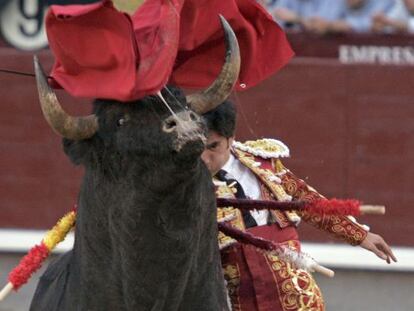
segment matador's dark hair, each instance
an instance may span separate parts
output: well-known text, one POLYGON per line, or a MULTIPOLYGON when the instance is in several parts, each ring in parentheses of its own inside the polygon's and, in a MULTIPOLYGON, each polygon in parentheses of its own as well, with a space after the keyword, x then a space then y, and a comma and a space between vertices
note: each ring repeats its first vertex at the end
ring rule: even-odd
POLYGON ((227 100, 218 106, 214 109, 204 114, 203 113, 203 117, 206 122, 208 129, 217 132, 218 134, 227 138, 234 136, 235 132, 236 124, 236 109, 233 103, 227 100))

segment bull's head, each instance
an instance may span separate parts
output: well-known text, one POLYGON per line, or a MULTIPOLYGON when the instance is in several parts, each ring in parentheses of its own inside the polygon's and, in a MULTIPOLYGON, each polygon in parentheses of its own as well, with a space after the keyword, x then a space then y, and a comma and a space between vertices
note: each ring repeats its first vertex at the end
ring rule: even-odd
MULTIPOLYGON (((226 51, 225 62, 219 75, 212 85, 205 90, 185 97, 178 89, 165 87, 159 95, 149 96, 131 103, 121 103, 114 100, 96 100, 94 114, 81 117, 74 117, 67 114, 62 108, 55 94, 48 84, 45 75, 36 58, 34 62, 40 101, 43 113, 50 126, 59 134, 73 142, 80 142, 98 136, 106 147, 113 146, 112 150, 131 152, 159 157, 172 151, 177 154, 190 149, 186 145, 198 146, 193 151, 199 155, 203 147, 205 139, 204 130, 199 115, 213 109, 228 97, 238 77, 240 66, 240 54, 237 40, 233 31, 224 18, 220 16, 226 39, 226 51), (156 129, 153 124, 157 124, 156 129)), ((75 162, 82 162, 79 157, 75 162)))

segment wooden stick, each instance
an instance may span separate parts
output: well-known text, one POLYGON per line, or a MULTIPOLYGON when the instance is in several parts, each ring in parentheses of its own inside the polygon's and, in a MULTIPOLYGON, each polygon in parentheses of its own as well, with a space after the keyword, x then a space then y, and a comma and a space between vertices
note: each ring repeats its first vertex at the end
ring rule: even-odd
POLYGON ((385 206, 379 205, 362 205, 361 204, 360 209, 361 214, 367 214, 380 215, 384 215, 386 210, 385 206))
POLYGON ((335 274, 336 273, 332 270, 322 266, 316 263, 313 265, 312 266, 312 270, 313 268, 315 272, 321 273, 321 274, 331 278, 333 278, 335 274))
POLYGON ((6 298, 8 294, 12 291, 13 287, 13 285, 10 281, 0 292, 0 301, 1 301, 5 298, 6 298))
POLYGON ((237 208, 249 210, 255 209, 260 210, 272 208, 282 210, 299 210, 305 206, 307 202, 301 201, 287 201, 289 202, 284 201, 260 200, 245 199, 229 198, 216 198, 217 207, 226 207, 231 206, 237 208))

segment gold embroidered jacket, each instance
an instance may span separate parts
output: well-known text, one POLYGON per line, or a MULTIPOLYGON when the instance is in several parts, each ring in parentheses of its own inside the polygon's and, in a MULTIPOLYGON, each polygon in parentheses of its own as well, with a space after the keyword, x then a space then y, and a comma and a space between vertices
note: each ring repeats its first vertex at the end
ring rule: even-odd
MULTIPOLYGON (((317 191, 298 178, 283 165, 280 158, 289 156, 289 151, 288 147, 278 140, 270 139, 262 139, 254 141, 248 141, 244 143, 235 142, 233 146, 233 154, 239 161, 253 172, 259 180, 263 199, 283 201, 298 200, 313 200, 323 198, 317 191)), ((346 216, 324 215, 318 215, 312 214, 306 211, 293 212, 270 211, 270 222, 276 223, 282 228, 292 225, 297 225, 301 219, 315 227, 330 233, 352 245, 358 245, 365 239, 367 232, 363 227, 346 216)), ((231 215, 236 216, 230 223, 241 230, 245 230, 243 219, 239 210, 231 207, 218 209, 218 219, 231 215)), ((230 188, 224 183, 215 180, 216 188, 216 195, 219 197, 234 197, 234 189, 230 188)), ((234 241, 230 238, 220 234, 219 239, 220 247, 224 247, 234 241)))

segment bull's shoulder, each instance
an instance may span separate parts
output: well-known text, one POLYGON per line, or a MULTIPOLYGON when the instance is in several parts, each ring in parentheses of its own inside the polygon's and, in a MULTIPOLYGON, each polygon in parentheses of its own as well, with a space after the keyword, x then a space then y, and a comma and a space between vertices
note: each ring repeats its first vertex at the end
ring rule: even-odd
POLYGON ((241 142, 235 141, 233 144, 233 148, 250 154, 256 157, 267 159, 276 159, 280 158, 289 157, 290 153, 289 149, 282 141, 275 139, 264 138, 262 139, 254 140, 250 140, 245 142, 241 142))

